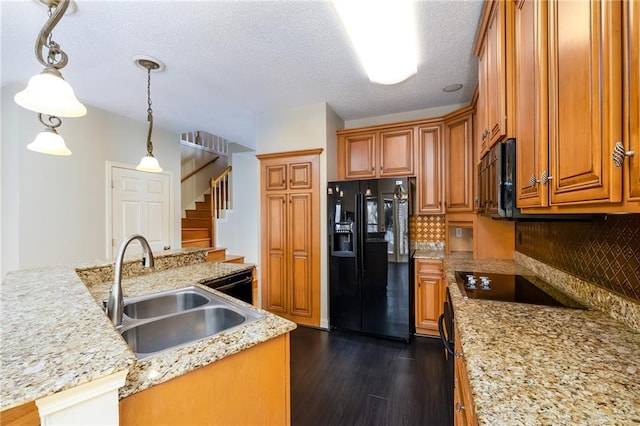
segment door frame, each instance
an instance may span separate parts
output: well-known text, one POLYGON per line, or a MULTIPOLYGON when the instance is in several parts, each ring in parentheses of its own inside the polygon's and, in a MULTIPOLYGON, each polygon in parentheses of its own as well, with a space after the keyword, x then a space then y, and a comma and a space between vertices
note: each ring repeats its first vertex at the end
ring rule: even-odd
MULTIPOLYGON (((105 183, 105 200, 106 210, 105 214, 106 222, 105 251, 107 259, 115 259, 116 251, 111 242, 113 235, 113 219, 112 214, 113 204, 112 206, 113 188, 112 182, 113 176, 113 168, 119 168, 137 171, 136 166, 129 164, 114 162, 107 160, 105 163, 106 176, 105 183)), ((168 193, 169 191, 169 213, 168 217, 169 223, 169 244, 173 246, 174 236, 174 202, 173 173, 170 171, 163 171, 158 174, 167 176, 169 180, 168 193)))

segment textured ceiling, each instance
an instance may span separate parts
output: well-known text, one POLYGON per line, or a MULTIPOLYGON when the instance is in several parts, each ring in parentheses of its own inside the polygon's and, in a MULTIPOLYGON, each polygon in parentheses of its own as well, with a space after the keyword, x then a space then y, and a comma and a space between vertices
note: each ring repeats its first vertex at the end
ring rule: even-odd
MULTIPOLYGON (((146 72, 133 64, 132 55, 154 56, 166 64, 165 72, 152 74, 152 95, 155 125, 178 132, 204 130, 251 147, 255 143, 255 116, 272 111, 323 102, 327 102, 343 119, 348 120, 469 102, 477 81, 477 61, 472 52, 483 1, 417 1, 420 58, 417 75, 398 85, 382 86, 370 83, 330 3, 323 1, 101 1, 77 0, 78 12, 64 17, 54 32, 54 38, 69 55, 69 63, 62 71, 82 102, 134 118, 146 121, 146 72), (463 83, 465 88, 455 93, 444 93, 441 88, 451 83, 463 83)), ((46 19, 46 9, 34 0, 0 0, 1 28, 2 85, 17 82, 23 85, 42 68, 32 52, 35 38, 46 19)))

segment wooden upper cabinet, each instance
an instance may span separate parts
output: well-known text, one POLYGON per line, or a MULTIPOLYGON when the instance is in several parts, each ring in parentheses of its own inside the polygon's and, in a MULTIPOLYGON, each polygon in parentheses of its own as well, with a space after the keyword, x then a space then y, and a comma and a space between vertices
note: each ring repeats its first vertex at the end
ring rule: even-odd
POLYGON ((549 1, 549 38, 548 42, 549 80, 549 94, 550 204, 555 205, 588 202, 620 202, 622 198, 622 169, 615 169, 612 160, 612 152, 616 142, 622 140, 622 41, 621 36, 622 2, 612 1, 557 1, 549 1))
POLYGON ((442 134, 442 125, 428 125, 430 126, 418 127, 417 132, 419 152, 417 188, 418 196, 418 213, 425 214, 439 214, 444 213, 444 189, 443 185, 444 181, 444 146, 442 134))
POLYGON ((401 127, 393 126, 387 129, 379 128, 368 130, 359 129, 355 131, 338 131, 338 179, 366 179, 382 177, 403 176, 415 176, 415 149, 414 130, 413 126, 401 127))
POLYGON ((625 120, 625 151, 634 151, 634 155, 626 158, 623 165, 625 172, 625 182, 628 183, 627 200, 634 202, 640 201, 640 46, 640 4, 636 1, 624 1, 625 31, 626 36, 624 42, 625 62, 625 120))
POLYGON ((358 179, 371 178, 376 176, 376 150, 375 148, 376 136, 375 132, 350 135, 345 135, 342 141, 342 149, 345 160, 345 179, 358 179))
POLYGON ((445 121, 445 138, 446 142, 445 155, 445 168, 446 172, 445 195, 447 212, 470 212, 474 211, 473 198, 473 155, 472 122, 471 112, 469 111, 459 116, 453 117, 445 121))
POLYGON ((547 40, 547 11, 545 2, 530 0, 515 0, 514 23, 515 44, 514 49, 515 83, 516 159, 516 194, 518 207, 527 207, 546 206, 548 202, 548 185, 531 184, 531 179, 537 182, 544 170, 548 170, 548 94, 546 50, 547 40))
POLYGON ((380 163, 379 176, 382 177, 415 175, 414 166, 414 141, 413 136, 414 130, 412 126, 408 128, 404 128, 380 131, 378 135, 379 139, 379 157, 380 163))
POLYGON ((497 0, 486 1, 480 26, 479 36, 475 48, 476 54, 479 58, 479 102, 478 107, 480 112, 481 138, 480 143, 482 152, 486 152, 490 147, 504 138, 507 133, 507 81, 506 18, 508 2, 497 0))

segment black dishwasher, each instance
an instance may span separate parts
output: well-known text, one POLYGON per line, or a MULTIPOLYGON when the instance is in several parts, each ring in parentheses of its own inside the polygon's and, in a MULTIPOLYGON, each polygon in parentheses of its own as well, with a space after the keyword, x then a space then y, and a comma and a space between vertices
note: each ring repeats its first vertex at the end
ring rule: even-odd
POLYGON ((201 283, 203 285, 221 292, 250 304, 253 304, 253 292, 252 283, 253 281, 252 270, 246 270, 219 278, 201 283))

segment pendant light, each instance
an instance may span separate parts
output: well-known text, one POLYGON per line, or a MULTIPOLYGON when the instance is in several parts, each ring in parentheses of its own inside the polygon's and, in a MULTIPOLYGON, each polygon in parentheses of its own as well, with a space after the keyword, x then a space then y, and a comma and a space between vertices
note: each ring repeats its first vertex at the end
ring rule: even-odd
POLYGON ((158 173, 163 171, 157 159, 153 155, 153 146, 151 138, 153 126, 153 115, 151 97, 150 81, 151 70, 158 72, 164 70, 165 67, 163 63, 157 59, 146 56, 138 56, 133 58, 137 65, 147 70, 147 102, 148 106, 147 111, 147 120, 149 124, 147 136, 147 153, 141 160, 136 169, 142 171, 158 173))
MULTIPOLYGON (((52 31, 62 18, 69 6, 71 0, 37 0, 47 6, 49 18, 41 30, 36 41, 35 54, 38 61, 45 67, 41 73, 34 76, 30 79, 26 88, 15 95, 14 100, 17 104, 24 108, 38 113, 39 121, 45 126, 45 130, 37 135, 35 140, 26 147, 33 151, 54 155, 71 155, 71 151, 66 146, 63 139, 57 132, 56 128, 61 125, 60 117, 80 117, 85 115, 87 111, 85 106, 77 99, 72 88, 64 79, 60 71, 68 62, 68 56, 52 38, 52 31), (46 60, 43 54, 43 50, 46 46, 47 50, 46 60)), ((75 6, 71 9, 75 10, 75 6)))

